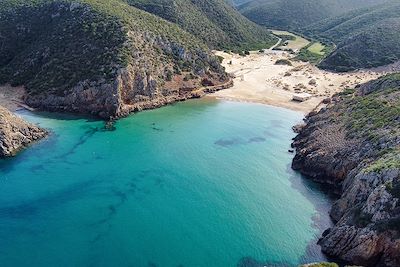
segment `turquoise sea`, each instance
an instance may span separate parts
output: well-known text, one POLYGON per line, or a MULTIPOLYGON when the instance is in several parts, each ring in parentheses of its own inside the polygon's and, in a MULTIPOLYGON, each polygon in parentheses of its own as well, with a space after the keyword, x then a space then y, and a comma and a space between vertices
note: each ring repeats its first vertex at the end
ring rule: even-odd
POLYGON ((329 226, 328 209, 331 202, 318 187, 289 168, 293 154, 288 153, 293 133, 290 127, 302 119, 302 114, 287 110, 261 105, 204 99, 189 101, 134 115, 117 122, 115 131, 105 131, 103 122, 66 115, 20 113, 24 118, 50 130, 51 134, 47 139, 35 144, 14 158, 0 161, 0 267, 36 266, 45 267, 82 266, 183 267, 276 266, 295 266, 300 263, 325 259, 315 243, 322 230, 329 226))

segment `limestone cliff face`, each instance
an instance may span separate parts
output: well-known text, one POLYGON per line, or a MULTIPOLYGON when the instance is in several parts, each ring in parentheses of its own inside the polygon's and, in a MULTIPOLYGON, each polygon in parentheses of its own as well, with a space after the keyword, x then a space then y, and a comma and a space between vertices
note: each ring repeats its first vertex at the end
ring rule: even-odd
POLYGON ((13 114, 6 109, 0 106, 0 157, 6 157, 13 156, 19 151, 27 146, 31 143, 40 139, 47 135, 47 131, 36 126, 32 124, 26 122, 13 114))
POLYGON ((400 129, 400 75, 391 75, 363 85, 359 88, 335 96, 332 103, 318 113, 307 115, 306 124, 300 131, 293 144, 297 151, 292 167, 307 175, 313 180, 331 185, 333 190, 340 196, 333 206, 330 214, 335 223, 334 227, 325 231, 319 242, 324 252, 330 255, 354 264, 366 266, 400 266, 400 129))

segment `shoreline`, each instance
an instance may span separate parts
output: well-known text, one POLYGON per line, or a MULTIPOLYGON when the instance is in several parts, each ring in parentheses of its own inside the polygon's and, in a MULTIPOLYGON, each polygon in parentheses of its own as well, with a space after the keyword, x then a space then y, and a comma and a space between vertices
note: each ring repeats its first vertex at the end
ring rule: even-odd
POLYGON ((308 62, 301 62, 293 60, 293 55, 284 51, 275 51, 267 50, 263 53, 257 52, 251 52, 251 54, 245 57, 220 51, 215 51, 215 54, 223 58, 222 64, 226 69, 227 73, 233 77, 234 85, 230 88, 222 90, 210 95, 212 97, 233 101, 263 104, 290 109, 296 111, 301 112, 305 115, 322 107, 321 103, 325 100, 328 101, 333 95, 342 91, 349 87, 351 88, 377 78, 390 72, 382 68, 380 71, 375 69, 358 71, 346 73, 335 73, 319 69, 315 66, 308 62), (309 98, 302 102, 293 100, 294 95, 298 95, 305 94, 309 98), (288 64, 275 64, 279 59, 288 62, 288 64))
MULTIPOLYGON (((222 65, 231 77, 227 82, 216 86, 200 87, 192 91, 191 95, 181 96, 174 100, 164 101, 167 103, 137 103, 133 105, 124 105, 119 117, 124 117, 136 111, 156 108, 174 102, 192 98, 206 97, 224 100, 248 103, 255 103, 288 109, 293 111, 300 112, 305 115, 313 111, 317 111, 324 106, 323 101, 329 101, 332 96, 348 87, 353 87, 392 72, 384 67, 367 69, 346 73, 338 73, 322 70, 308 62, 301 62, 293 60, 294 55, 284 51, 267 49, 262 53, 254 51, 247 56, 241 56, 220 51, 214 51, 214 54, 223 58, 222 65), (308 94, 310 98, 302 102, 292 100, 295 94, 308 94), (287 64, 275 64, 279 60, 290 62, 287 64)), ((16 87, 6 84, 0 87, 0 104, 13 112, 23 109, 34 111, 24 101, 25 90, 23 86, 16 87)))

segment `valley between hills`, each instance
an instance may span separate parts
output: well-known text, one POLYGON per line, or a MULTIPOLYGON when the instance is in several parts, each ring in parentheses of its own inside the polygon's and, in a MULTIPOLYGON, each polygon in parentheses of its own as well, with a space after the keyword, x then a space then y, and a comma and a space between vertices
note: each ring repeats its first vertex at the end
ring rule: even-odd
POLYGON ((175 266, 198 266, 218 266, 233 263, 241 267, 280 266, 331 267, 343 266, 400 267, 400 3, 392 0, 345 1, 283 0, 211 0, 5 0, 0 3, 0 175, 4 187, 0 202, 0 222, 7 230, 0 234, 7 243, 7 253, 0 253, 0 266, 27 266, 15 253, 24 247, 33 266, 53 266, 64 253, 63 246, 50 238, 56 232, 68 243, 74 266, 175 266), (116 263, 115 253, 100 249, 114 242, 119 246, 127 262, 116 263), (276 209, 283 211, 297 206, 296 217, 287 221, 288 230, 276 209), (32 244, 46 244, 46 237, 54 248, 38 256, 32 244), (322 197, 318 202, 308 190, 330 194, 331 202, 322 197), (318 216, 329 222, 316 227, 310 227, 318 216), (166 254, 150 253, 158 242, 166 254), (298 244, 288 244, 287 234, 296 236, 298 244), (283 186, 270 191, 267 185, 277 181, 283 186), (165 225, 154 219, 157 213, 164 214, 165 225), (317 206, 327 202, 332 203, 323 213, 317 206), (97 256, 77 252, 92 248, 97 256), (227 163, 232 169, 224 173, 218 170, 227 163), (177 152, 165 153, 165 148, 180 147, 177 152), (89 244, 79 238, 90 232, 89 244), (73 222, 66 216, 70 211, 78 219, 73 222), (224 245, 232 254, 221 255, 224 245), (228 226, 238 232, 230 233, 222 226, 228 226), (180 248, 175 238, 185 240, 180 248), (173 260, 167 258, 169 251, 176 256, 173 260), (288 129, 297 116, 302 118, 288 129), (273 234, 285 236, 280 242, 273 234), (276 225, 284 227, 271 233, 276 225), (89 224, 93 230, 82 231, 89 224), (256 189, 262 189, 269 193, 262 194, 256 189), (212 216, 207 223, 207 211, 212 216), (186 167, 177 165, 182 160, 186 167), (240 211, 231 208, 243 206, 240 211))

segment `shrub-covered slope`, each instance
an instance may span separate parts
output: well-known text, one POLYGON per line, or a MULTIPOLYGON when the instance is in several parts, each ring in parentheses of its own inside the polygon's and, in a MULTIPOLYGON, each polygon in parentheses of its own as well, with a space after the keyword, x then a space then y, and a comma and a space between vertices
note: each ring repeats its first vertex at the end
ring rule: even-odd
POLYGON ((328 42, 332 42, 337 45, 337 49, 320 64, 321 67, 338 71, 347 71, 362 68, 366 68, 380 66, 392 63, 400 59, 400 21, 400 1, 392 1, 392 2, 370 8, 362 9, 344 14, 344 15, 322 21, 311 26, 302 32, 306 34, 328 42))
POLYGON ((226 75, 218 61, 196 37, 182 30, 177 26, 162 19, 130 6, 122 0, 111 0, 107 1, 97 0, 5 0, 0 3, 0 83, 9 83, 26 86, 28 94, 26 101, 34 106, 52 110, 64 110, 94 114, 107 118, 126 114, 130 111, 157 106, 180 99, 193 96, 193 90, 198 86, 222 84, 227 80, 226 75))
POLYGON ((276 43, 276 38, 266 29, 250 21, 244 17, 224 0, 126 0, 127 2, 136 7, 161 17, 167 20, 177 24, 182 28, 196 36, 202 40, 212 48, 219 49, 248 50, 256 50, 269 47, 276 43))
POLYGON ((329 185, 340 193, 340 198, 333 205, 331 215, 336 224, 333 228, 325 232, 319 242, 324 252, 355 264, 365 266, 400 266, 400 74, 393 74, 365 84, 356 89, 348 89, 334 97, 332 103, 325 109, 315 114, 310 114, 306 120, 306 125, 295 139, 294 144, 297 150, 292 166, 313 179, 329 185))
POLYGON ((287 30, 301 31, 302 28, 311 24, 329 17, 336 16, 351 10, 378 4, 388 1, 386 0, 252 0, 243 4, 238 7, 239 11, 245 16, 258 24, 273 28, 277 28, 287 30))

